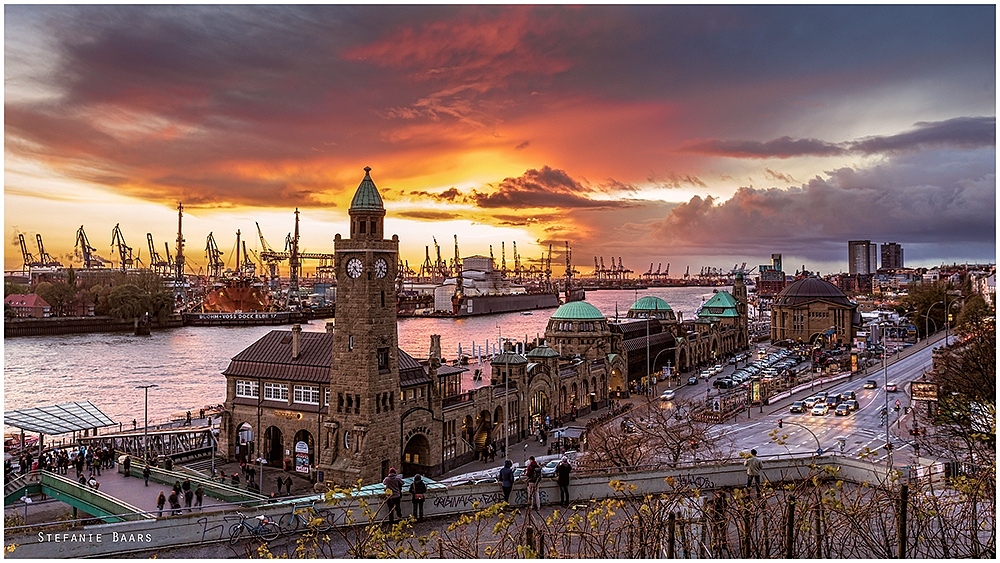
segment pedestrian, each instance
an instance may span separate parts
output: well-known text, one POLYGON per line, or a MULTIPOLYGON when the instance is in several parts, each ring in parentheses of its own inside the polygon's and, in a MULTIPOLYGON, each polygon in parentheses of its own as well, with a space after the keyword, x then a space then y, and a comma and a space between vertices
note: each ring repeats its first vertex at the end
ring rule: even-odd
POLYGON ((194 506, 198 507, 202 507, 203 503, 204 491, 201 484, 198 485, 194 492, 195 500, 194 506))
POLYGON ((192 507, 192 503, 194 495, 194 491, 189 488, 184 491, 185 507, 190 508, 192 507))
POLYGON ((100 484, 99 483, 93 473, 92 473, 87 483, 89 487, 95 490, 99 489, 100 484))
POLYGON ((755 486, 758 497, 760 496, 760 486, 762 467, 762 462, 757 456, 757 451, 751 448, 750 457, 747 458, 744 463, 747 469, 747 487, 749 488, 752 482, 755 486))
POLYGON ((498 477, 498 481, 500 482, 503 493, 504 501, 509 503, 509 499, 514 483, 514 472, 511 460, 507 459, 504 464, 504 467, 501 468, 498 477))
POLYGON ((182 494, 182 488, 181 484, 179 480, 175 480, 175 483, 174 483, 172 488, 173 492, 179 496, 182 494))
POLYGON ((78 483, 82 486, 87 486, 88 482, 86 477, 82 474, 80 474, 78 478, 78 483))
POLYGON ((145 484, 148 488, 148 484, 151 472, 150 468, 148 464, 145 464, 142 473, 144 480, 145 484))
POLYGON ((402 520, 401 507, 400 505, 403 483, 402 479, 397 475, 395 468, 390 468, 387 477, 383 480, 383 484, 389 494, 387 504, 389 511, 389 521, 390 525, 394 524, 396 515, 402 520))
POLYGON ((177 515, 181 514, 181 507, 177 490, 173 490, 169 496, 168 500, 171 510, 171 515, 177 515))
POLYGON ((122 463, 123 472, 125 477, 129 477, 130 473, 131 459, 129 455, 126 455, 122 463))
POLYGON ((555 471, 556 473, 556 478, 560 493, 560 504, 564 507, 569 507, 569 493, 568 489, 571 469, 572 469, 567 457, 563 456, 555 471))
POLYGON ((173 467, 173 462, 171 457, 167 456, 165 459, 165 468, 167 471, 171 471, 173 467))
POLYGON ((412 496, 413 510, 413 515, 418 521, 422 521, 424 517, 423 509, 425 493, 427 489, 426 484, 423 480, 421 474, 416 474, 409 490, 412 496))
POLYGON ((288 495, 291 495, 291 488, 293 484, 293 482, 290 476, 288 476, 285 481, 285 485, 286 491, 288 495))
POLYGON ((490 447, 490 459, 491 463, 496 461, 495 460, 495 459, 497 451, 496 444, 491 442, 490 447))
POLYGON ((283 478, 280 474, 276 478, 276 494, 279 495, 281 494, 281 490, 283 486, 284 483, 283 478))
POLYGON ((163 509, 166 502, 166 497, 163 491, 160 491, 156 501, 158 510, 158 517, 162 517, 163 509))
POLYGON ((133 430, 134 432, 137 428, 137 420, 135 419, 133 419, 132 423, 133 427, 133 430))
POLYGON ((541 469, 539 465, 535 460, 534 456, 530 456, 526 471, 526 476, 528 481, 527 490, 529 511, 533 505, 540 510, 540 498, 539 487, 541 480, 541 469))

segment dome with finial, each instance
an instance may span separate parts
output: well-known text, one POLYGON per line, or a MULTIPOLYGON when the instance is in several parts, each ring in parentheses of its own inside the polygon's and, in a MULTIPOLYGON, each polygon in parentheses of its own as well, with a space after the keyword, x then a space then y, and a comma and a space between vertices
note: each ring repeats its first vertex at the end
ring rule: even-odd
POLYGON ((365 175, 358 188, 353 198, 350 209, 364 211, 380 211, 384 210, 383 201, 370 175, 371 167, 367 166, 364 169, 365 175))

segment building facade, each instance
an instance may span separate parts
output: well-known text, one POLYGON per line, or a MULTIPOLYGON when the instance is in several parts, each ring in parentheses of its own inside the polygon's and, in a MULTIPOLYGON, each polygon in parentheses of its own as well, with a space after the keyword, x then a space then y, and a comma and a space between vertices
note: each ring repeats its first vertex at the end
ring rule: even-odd
POLYGON ((820 343, 830 347, 837 345, 849 345, 854 339, 856 326, 860 321, 856 303, 850 301, 844 293, 833 284, 820 278, 811 277, 799 280, 791 284, 775 297, 771 307, 771 341, 790 340, 800 342, 820 343))
POLYGON ((902 246, 894 242, 887 242, 881 244, 881 268, 892 270, 904 268, 903 251, 902 246))
POLYGON ((878 266, 877 246, 869 240, 854 240, 848 242, 848 258, 849 274, 853 276, 859 274, 872 274, 876 273, 878 266))
POLYGON ((220 453, 232 458, 263 458, 270 464, 288 464, 329 484, 379 483, 391 466, 405 474, 437 475, 528 438, 542 429, 556 427, 596 409, 606 408, 610 397, 625 395, 666 363, 682 370, 714 361, 747 345, 746 290, 739 275, 732 294, 722 291, 705 303, 697 318, 686 322, 662 300, 650 297, 639 299, 622 322, 612 322, 585 300, 563 304, 549 317, 544 340, 524 344, 524 354, 512 345, 492 359, 485 373, 442 362, 440 336, 430 335, 427 358, 419 360, 398 348, 395 289, 398 260, 398 238, 386 239, 383 230, 385 210, 368 168, 350 207, 351 238, 334 237, 337 284, 336 322, 323 333, 303 333, 299 327, 272 331, 235 356, 225 371, 227 394, 220 435, 220 453))

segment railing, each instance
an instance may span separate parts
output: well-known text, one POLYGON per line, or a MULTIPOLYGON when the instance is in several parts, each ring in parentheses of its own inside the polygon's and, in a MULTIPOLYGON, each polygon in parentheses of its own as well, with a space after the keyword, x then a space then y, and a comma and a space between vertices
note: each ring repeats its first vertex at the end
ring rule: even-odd
POLYGON ((442 407, 445 408, 474 400, 473 390, 465 393, 442 398, 442 407))

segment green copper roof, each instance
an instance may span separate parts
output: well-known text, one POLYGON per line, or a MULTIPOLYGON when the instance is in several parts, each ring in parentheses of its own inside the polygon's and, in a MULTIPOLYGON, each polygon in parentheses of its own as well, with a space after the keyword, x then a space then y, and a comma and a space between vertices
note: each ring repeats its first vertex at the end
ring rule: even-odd
POLYGON ((652 296, 644 296, 637 301, 630 307, 630 311, 668 311, 672 310, 669 304, 664 300, 658 297, 652 296))
POLYGON ((383 210, 384 208, 382 200, 378 191, 369 173, 372 168, 365 166, 365 176, 361 182, 353 198, 350 209, 355 210, 383 210))
POLYGON ((726 291, 719 291, 713 295, 713 297, 703 304, 698 314, 699 317, 725 317, 730 318, 739 316, 737 306, 737 302, 733 296, 726 291))
POLYGON ((556 319, 579 320, 605 320, 604 315, 594 306, 584 301, 575 301, 560 306, 551 318, 556 319))
POLYGON ((558 352, 547 346, 543 344, 543 345, 536 347, 531 350, 527 352, 526 357, 554 357, 559 356, 558 352))
POLYGON ((495 356, 490 362, 494 365, 519 365, 528 363, 526 358, 519 354, 512 352, 505 352, 495 356))

